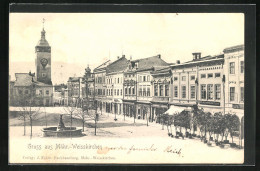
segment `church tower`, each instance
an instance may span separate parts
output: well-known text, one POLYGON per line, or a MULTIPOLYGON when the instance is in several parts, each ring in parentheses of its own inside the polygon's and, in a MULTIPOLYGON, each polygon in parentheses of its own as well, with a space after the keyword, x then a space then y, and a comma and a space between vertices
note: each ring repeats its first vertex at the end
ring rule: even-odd
POLYGON ((51 48, 48 43, 45 37, 44 22, 44 18, 43 21, 43 29, 41 33, 41 38, 38 43, 35 47, 36 59, 35 61, 36 65, 36 77, 37 81, 47 84, 52 85, 51 76, 51 48))

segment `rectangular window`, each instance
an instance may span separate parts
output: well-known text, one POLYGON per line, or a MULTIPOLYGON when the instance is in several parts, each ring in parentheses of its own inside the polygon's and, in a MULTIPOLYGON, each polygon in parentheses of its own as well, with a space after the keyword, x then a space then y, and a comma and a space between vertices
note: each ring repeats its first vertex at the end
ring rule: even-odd
POLYGON ((108 92, 108 88, 107 91, 107 95, 109 95, 108 92))
POLYGON ((220 73, 215 73, 215 78, 220 77, 220 73))
POLYGON ((147 87, 147 96, 150 96, 150 87, 147 87))
POLYGON ((117 95, 119 95, 119 88, 117 91, 117 95))
POLYGON ((220 84, 216 84, 215 87, 215 100, 220 100, 221 96, 221 85, 220 84))
POLYGON ((161 85, 159 86, 160 92, 160 94, 158 95, 163 96, 163 85, 161 85))
POLYGON ((125 95, 127 95, 127 88, 125 88, 125 95))
POLYGON ((154 96, 158 96, 158 85, 156 84, 154 84, 154 96))
POLYGON ((213 74, 211 72, 209 75, 208 73, 208 78, 213 78, 213 74))
POLYGON ((120 91, 120 95, 122 96, 122 88, 120 91))
POLYGON ((132 94, 135 95, 135 88, 133 86, 132 90, 132 94))
POLYGON ((207 90, 208 94, 207 93, 208 100, 213 100, 213 84, 208 84, 207 86, 207 90))
POLYGON ((131 95, 131 87, 129 87, 129 95, 131 95))
POLYGON ((145 83, 146 79, 146 76, 143 76, 143 80, 145 83))
POLYGON ((177 99, 178 95, 178 86, 174 86, 174 97, 176 97, 177 99))
POLYGON ((182 81, 186 81, 186 76, 182 76, 182 81))
POLYGON ((182 98, 186 98, 186 86, 182 86, 182 98))
POLYGON ((43 94, 41 89, 40 91, 39 89, 39 94, 42 95, 43 94))
POLYGON ((178 77, 174 77, 174 81, 177 81, 178 79, 178 77))
POLYGON ((191 76, 190 78, 191 80, 195 80, 195 76, 191 76))
POLYGON ((240 61, 240 72, 243 73, 244 73, 244 61, 240 61))
POLYGON ((146 88, 147 87, 143 86, 143 96, 146 96, 146 88))
POLYGON ((116 95, 116 88, 114 91, 114 95, 116 95))
POLYGON ((244 101, 244 87, 240 87, 240 99, 243 103, 244 101))
POLYGON ((49 95, 49 90, 46 90, 46 95, 49 95))
POLYGON ((230 87, 230 101, 234 101, 235 99, 235 87, 230 87))
POLYGON ((193 84, 191 87, 191 97, 189 98, 194 99, 195 97, 195 86, 193 84))
POLYGON ((165 96, 168 97, 169 95, 169 85, 165 85, 165 96))
POLYGON ((150 81, 150 76, 147 76, 147 81, 150 81))
POLYGON ((201 78, 206 78, 206 74, 201 74, 201 78))
POLYGON ((201 99, 206 99, 206 85, 201 85, 201 99))
POLYGON ((235 74, 235 62, 230 62, 229 66, 230 68, 229 67, 230 73, 231 74, 235 74))
POLYGON ((139 96, 142 96, 142 88, 139 88, 139 96))

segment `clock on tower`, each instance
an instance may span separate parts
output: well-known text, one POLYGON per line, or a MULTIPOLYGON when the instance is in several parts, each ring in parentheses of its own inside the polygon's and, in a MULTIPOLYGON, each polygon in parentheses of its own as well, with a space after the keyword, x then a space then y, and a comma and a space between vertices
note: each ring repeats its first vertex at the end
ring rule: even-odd
MULTIPOLYGON (((52 85, 51 76, 51 47, 50 47, 48 42, 45 38, 45 31, 43 26, 43 29, 41 33, 41 38, 38 43, 35 47, 36 59, 36 77, 37 81, 47 84, 52 85)), ((44 21, 43 22, 44 24, 44 21)))

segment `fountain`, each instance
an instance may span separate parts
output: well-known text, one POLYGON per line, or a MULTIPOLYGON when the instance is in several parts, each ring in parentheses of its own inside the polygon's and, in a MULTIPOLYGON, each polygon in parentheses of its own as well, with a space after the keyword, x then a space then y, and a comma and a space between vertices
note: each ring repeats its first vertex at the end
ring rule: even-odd
POLYGON ((50 127, 44 128, 42 129, 43 133, 43 136, 46 137, 73 137, 80 136, 84 135, 82 133, 82 129, 76 129, 76 127, 65 127, 62 117, 62 115, 60 115, 60 119, 57 127, 50 127))

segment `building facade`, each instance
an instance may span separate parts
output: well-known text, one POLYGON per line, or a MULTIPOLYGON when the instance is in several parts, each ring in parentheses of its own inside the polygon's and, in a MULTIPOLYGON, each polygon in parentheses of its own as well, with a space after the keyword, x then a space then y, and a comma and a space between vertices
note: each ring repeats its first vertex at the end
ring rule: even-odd
POLYGON ((235 113, 237 113, 240 118, 244 115, 244 93, 245 95, 244 88, 244 71, 245 73, 244 66, 245 68, 244 59, 244 45, 237 45, 239 46, 235 46, 224 49, 224 56, 225 62, 224 66, 225 80, 225 90, 226 94, 225 99, 225 108, 226 112, 235 113))
POLYGON ((136 60, 130 60, 127 68, 124 74, 124 88, 125 92, 123 102, 124 100, 124 107, 123 111, 128 115, 132 116, 133 114, 137 115, 137 118, 142 119, 147 119, 151 120, 152 112, 151 102, 153 97, 152 92, 153 89, 151 72, 155 71, 156 69, 164 67, 170 65, 161 59, 161 55, 157 55, 157 56, 150 57, 136 60))
POLYGON ((68 102, 70 105, 74 105, 78 107, 82 106, 83 103, 83 99, 86 95, 86 90, 85 83, 83 77, 69 77, 69 80, 67 81, 68 93, 68 102))
POLYGON ((176 106, 191 107, 195 105, 209 112, 223 112, 224 104, 224 90, 223 73, 224 55, 211 56, 201 57, 201 53, 193 53, 193 60, 180 64, 176 64, 171 66, 172 71, 172 77, 171 96, 169 100, 169 106, 176 106))
POLYGON ((35 52, 36 56, 35 60, 36 72, 36 77, 34 73, 29 72, 27 73, 15 73, 15 81, 9 83, 13 86, 10 89, 10 105, 22 105, 45 106, 53 106, 53 87, 51 77, 51 48, 48 42, 45 37, 46 32, 45 32, 44 27, 41 33, 41 38, 38 43, 35 47, 35 52), (28 100, 22 100, 26 98, 28 100))

